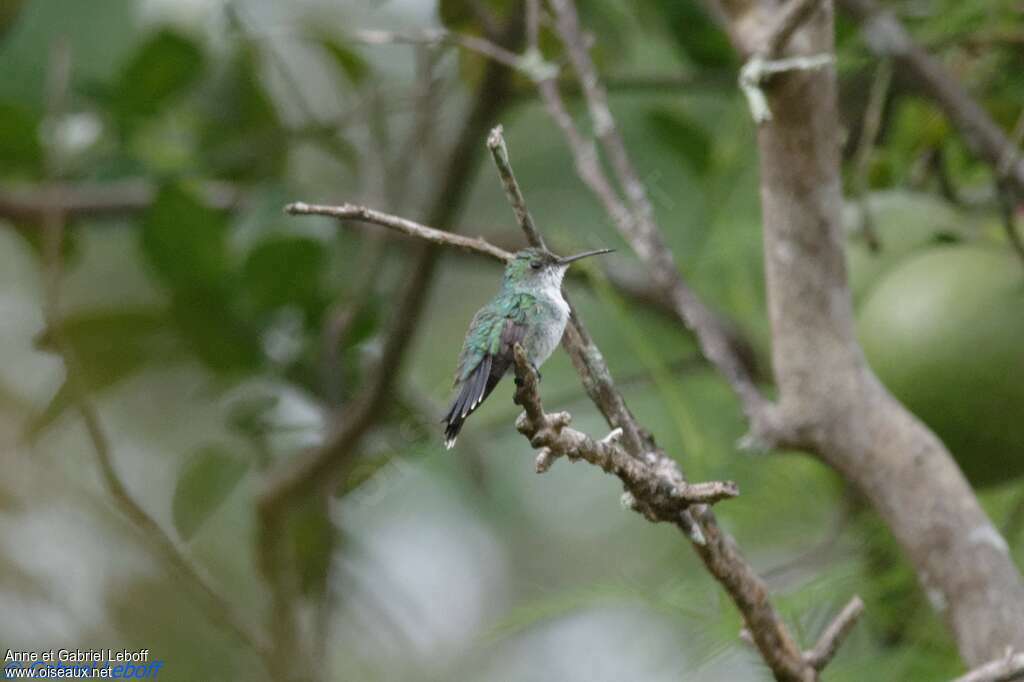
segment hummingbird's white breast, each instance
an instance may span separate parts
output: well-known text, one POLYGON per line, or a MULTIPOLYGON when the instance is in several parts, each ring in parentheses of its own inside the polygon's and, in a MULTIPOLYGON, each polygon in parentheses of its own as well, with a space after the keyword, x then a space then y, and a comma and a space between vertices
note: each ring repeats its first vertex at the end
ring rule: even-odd
POLYGON ((545 323, 535 325, 529 332, 534 338, 528 339, 524 347, 529 351, 531 361, 537 369, 547 360, 560 343, 568 320, 570 311, 569 306, 561 294, 561 283, 566 268, 552 269, 549 281, 536 294, 538 304, 548 308, 548 315, 541 316, 549 321, 545 323))

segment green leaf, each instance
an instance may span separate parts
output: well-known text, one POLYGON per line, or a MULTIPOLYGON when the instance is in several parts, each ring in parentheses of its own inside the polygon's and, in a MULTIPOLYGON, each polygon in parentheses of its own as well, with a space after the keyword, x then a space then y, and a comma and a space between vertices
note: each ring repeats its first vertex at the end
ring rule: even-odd
POLYGON ((301 237, 276 236, 263 241, 251 251, 243 267, 242 287, 259 312, 264 312, 291 305, 300 307, 311 317, 317 316, 324 306, 326 297, 321 290, 326 262, 326 255, 322 243, 313 239, 301 237))
MULTIPOLYGON (((166 310, 154 307, 92 311, 70 315, 63 320, 62 339, 75 358, 81 389, 91 393, 111 387, 152 364, 173 362, 184 357, 179 340, 171 324, 166 310)), ((60 388, 42 413, 28 426, 27 437, 32 438, 46 428, 69 407, 74 396, 65 382, 60 388)), ((56 351, 52 331, 44 330, 35 340, 35 345, 42 350, 56 351)))
POLYGON ((889 136, 891 149, 910 155, 915 155, 926 149, 940 147, 952 134, 951 126, 942 112, 929 101, 918 97, 907 96, 898 99, 889 136))
MULTIPOLYGON (((166 310, 158 307, 136 307, 136 308, 90 311, 70 315, 63 320, 61 328, 63 340, 69 345, 77 361, 92 368, 98 369, 140 365, 149 360, 163 359, 172 355, 176 341, 168 321, 166 310)), ((46 350, 54 350, 54 340, 51 330, 45 330, 36 338, 36 346, 46 350)))
POLYGON ((722 68, 734 65, 736 60, 735 53, 728 41, 726 34, 715 25, 698 3, 675 0, 653 0, 652 4, 681 52, 698 66, 722 68))
POLYGON ((172 503, 174 525, 182 539, 189 540, 224 502, 242 479, 248 467, 246 462, 230 454, 218 446, 206 446, 194 453, 187 462, 177 482, 172 503))
POLYGON ((471 4, 468 0, 439 0, 438 5, 438 10, 439 16, 443 25, 450 30, 464 32, 472 26, 476 18, 476 14, 473 11, 471 4))
POLYGON ((230 427, 241 435, 253 440, 259 440, 266 436, 272 427, 270 420, 271 413, 281 401, 277 395, 269 394, 259 394, 244 398, 233 404, 229 411, 227 422, 230 427))
POLYGON ((188 345, 204 364, 217 371, 231 374, 253 371, 261 365, 262 357, 257 333, 239 313, 232 303, 238 299, 236 271, 227 251, 227 221, 222 213, 207 207, 178 185, 168 185, 162 189, 146 216, 141 233, 141 247, 158 278, 171 289, 173 318, 188 345))
POLYGON ((227 223, 223 214, 206 206, 179 186, 169 185, 161 189, 153 205, 146 214, 141 232, 141 247, 146 258, 164 283, 173 289, 195 289, 223 290, 231 275, 226 245, 227 223))
POLYGON ((287 149, 287 138, 276 109, 259 76, 258 62, 254 51, 247 46, 238 49, 230 59, 228 68, 214 83, 202 107, 204 125, 201 135, 203 153, 210 172, 219 176, 237 180, 260 179, 277 175, 283 167, 287 149))
POLYGON ((3 173, 7 174, 19 170, 34 173, 41 169, 42 153, 38 133, 39 120, 30 110, 16 103, 0 102, 0 159, 3 159, 3 173))
POLYGON ((263 357, 257 331, 243 320, 232 307, 227 296, 220 290, 195 288, 176 291, 172 301, 173 315, 180 331, 190 348, 207 367, 220 373, 234 375, 254 372, 262 366, 263 357))
POLYGON ((121 72, 112 104, 115 111, 126 121, 141 117, 152 116, 195 83, 201 75, 204 65, 204 57, 198 45, 190 39, 168 29, 163 29, 152 36, 140 46, 121 72))
POLYGON ((359 85, 364 82, 370 71, 370 65, 362 55, 354 48, 329 37, 325 37, 317 41, 330 57, 333 63, 344 76, 354 85, 359 85))
POLYGON ((648 122, 658 139, 659 143, 666 144, 677 154, 699 175, 703 175, 709 168, 711 157, 712 143, 709 135, 700 125, 676 109, 660 108, 650 111, 647 115, 648 122))

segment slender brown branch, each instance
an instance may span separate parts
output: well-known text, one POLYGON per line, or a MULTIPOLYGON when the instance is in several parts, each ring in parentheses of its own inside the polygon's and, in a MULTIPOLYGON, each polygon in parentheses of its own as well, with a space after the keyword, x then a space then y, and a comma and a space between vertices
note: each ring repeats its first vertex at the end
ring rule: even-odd
POLYGON ((616 427, 605 439, 598 440, 570 427, 571 415, 567 412, 549 414, 544 411, 539 392, 539 380, 522 347, 517 344, 514 350, 517 382, 515 401, 526 410, 517 420, 516 427, 538 451, 536 463, 538 473, 546 472, 557 458, 565 457, 571 461, 586 461, 619 478, 628 492, 630 506, 652 520, 676 523, 680 513, 694 505, 709 504, 736 497, 739 493, 735 482, 725 481, 691 484, 684 481, 678 468, 672 461, 653 459, 650 463, 630 456, 620 445, 622 430, 616 427))
POLYGON ((503 127, 499 125, 490 132, 487 141, 487 145, 498 171, 504 190, 516 216, 517 222, 532 246, 548 249, 542 235, 537 228, 527 207, 523 196, 512 170, 507 148, 503 136, 503 127))
POLYGON ((842 642, 859 619, 865 608, 864 603, 859 596, 854 596, 824 630, 812 650, 805 653, 805 658, 816 670, 820 671, 824 669, 836 654, 842 642))
POLYGON ((337 206, 318 205, 295 202, 285 206, 285 212, 290 215, 320 215, 345 220, 355 220, 383 226, 436 245, 445 245, 507 261, 512 256, 506 251, 493 245, 481 238, 474 238, 433 228, 402 218, 365 207, 347 203, 337 206))

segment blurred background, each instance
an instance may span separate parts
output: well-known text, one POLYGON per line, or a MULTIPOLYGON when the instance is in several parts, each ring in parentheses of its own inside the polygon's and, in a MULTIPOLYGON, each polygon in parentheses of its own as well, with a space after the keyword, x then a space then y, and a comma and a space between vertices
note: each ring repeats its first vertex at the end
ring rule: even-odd
MULTIPOLYGON (((282 214, 287 201, 354 202, 518 248, 523 242, 483 144, 489 125, 502 123, 522 189, 551 246, 562 253, 607 246, 620 249, 605 264, 589 263, 568 287, 633 410, 692 479, 734 479, 743 495, 718 507, 719 518, 768 581, 787 619, 806 646, 854 592, 866 598, 867 614, 828 671, 829 680, 936 680, 960 671, 955 648, 880 521, 834 473, 799 453, 753 456, 737 449, 745 423, 729 388, 698 356, 692 337, 621 283, 643 275, 602 210, 577 178, 563 139, 521 74, 497 80, 484 57, 433 38, 441 26, 468 35, 514 35, 520 4, 511 1, 417 0, 3 0, 0 9, 0 608, 0 642, 13 649, 149 647, 165 663, 161 680, 266 680, 268 672, 248 632, 265 632, 272 616, 270 591, 258 567, 255 498, 263 473, 321 442, 372 374, 418 246, 374 227, 282 214), (207 595, 174 555, 193 563, 217 595, 207 595)), ((463 334, 472 315, 498 288, 500 266, 475 256, 444 252, 400 370, 338 485, 292 511, 286 533, 295 608, 311 646, 301 655, 323 680, 766 680, 771 675, 738 636, 741 619, 677 532, 621 509, 619 482, 591 468, 560 462, 544 477, 534 474, 532 450, 515 429, 510 386, 500 388, 468 423, 454 452, 443 450, 439 424, 463 334)), ((890 65, 869 55, 853 24, 840 14, 837 29, 851 279, 865 352, 885 383, 950 445, 1020 564, 1024 554, 1024 314, 1024 263, 1005 235, 1018 210, 989 167, 974 159, 944 116, 890 65)), ((724 36, 693 2, 588 0, 579 6, 621 127, 685 277, 732 322, 767 375, 768 329, 763 297, 755 128, 734 80, 739 64, 724 36)), ((919 41, 940 58, 1006 130, 1019 129, 1024 96, 1024 6, 1018 1, 903 0, 891 4, 919 41)), ((560 350, 544 367, 544 404, 573 412, 576 426, 598 437, 607 429, 560 350)), ((561 58, 545 30, 540 44, 553 63, 561 58)), ((575 115, 585 113, 567 85, 575 115)))

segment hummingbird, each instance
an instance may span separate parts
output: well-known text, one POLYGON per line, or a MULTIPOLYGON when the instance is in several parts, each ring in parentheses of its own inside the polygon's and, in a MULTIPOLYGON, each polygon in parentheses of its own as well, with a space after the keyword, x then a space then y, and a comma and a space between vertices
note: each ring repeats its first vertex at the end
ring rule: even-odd
POLYGON ((591 256, 611 253, 612 249, 593 250, 566 257, 560 257, 540 248, 529 248, 516 253, 506 266, 499 293, 475 314, 470 324, 458 361, 454 385, 457 393, 444 418, 446 448, 452 448, 466 418, 478 408, 514 364, 513 349, 516 343, 521 344, 536 371, 560 343, 571 311, 561 292, 563 277, 572 262, 591 256))

